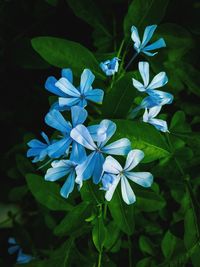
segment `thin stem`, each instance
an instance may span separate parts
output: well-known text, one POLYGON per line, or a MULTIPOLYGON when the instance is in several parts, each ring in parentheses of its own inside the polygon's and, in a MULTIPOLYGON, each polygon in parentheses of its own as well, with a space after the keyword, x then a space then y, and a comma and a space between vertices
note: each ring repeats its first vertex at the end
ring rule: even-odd
POLYGON ((97 267, 101 267, 102 256, 102 252, 99 252, 98 263, 97 267))
POLYGON ((125 68, 126 71, 128 68, 132 63, 137 56, 139 54, 136 52, 131 59, 125 68))
POLYGON ((132 256, 132 245, 131 240, 129 235, 128 234, 128 239, 129 249, 128 254, 129 252, 129 267, 133 267, 132 256))

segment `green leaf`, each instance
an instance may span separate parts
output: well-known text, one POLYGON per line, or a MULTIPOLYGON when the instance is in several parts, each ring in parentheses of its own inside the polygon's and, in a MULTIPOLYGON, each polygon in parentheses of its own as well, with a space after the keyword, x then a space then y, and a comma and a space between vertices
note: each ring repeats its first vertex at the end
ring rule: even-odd
POLYGON ((80 75, 85 68, 89 68, 95 73, 104 78, 100 69, 98 63, 96 59, 90 51, 86 48, 78 43, 60 38, 43 36, 44 37, 37 37, 32 39, 31 42, 33 47, 40 55, 44 59, 50 64, 57 67, 61 68, 65 68, 69 67, 73 70, 75 75, 80 75))
POLYGON ((84 182, 84 187, 83 185, 80 191, 81 196, 83 200, 83 201, 90 202, 92 204, 96 205, 102 203, 104 200, 104 195, 94 183, 89 180, 84 182))
MULTIPOLYGON (((124 19, 124 32, 126 37, 130 39, 131 31, 131 27, 132 25, 136 26, 139 30, 139 31, 144 30, 145 27, 152 24, 158 24, 163 18, 165 14, 165 11, 167 7, 169 0, 133 0, 129 6, 128 12, 124 19)), ((142 32, 140 32, 140 35, 142 35, 142 32)))
POLYGON ((96 248, 99 252, 103 252, 102 251, 105 241, 107 231, 104 225, 103 219, 102 216, 98 216, 94 222, 94 226, 92 232, 92 237, 94 244, 96 248))
POLYGON ((139 241, 139 246, 141 251, 145 253, 147 253, 153 256, 154 254, 155 256, 155 246, 148 237, 144 236, 140 236, 139 241))
POLYGON ((59 186, 55 183, 44 181, 44 178, 40 176, 33 174, 27 174, 26 176, 26 180, 29 188, 31 192, 37 201, 51 210, 63 210, 67 211, 71 210, 73 206, 68 203, 65 199, 60 196, 60 190, 59 186))
POLYGON ((16 161, 17 167, 20 173, 24 176, 28 173, 33 172, 34 170, 33 166, 30 162, 30 160, 29 160, 22 155, 21 154, 17 154, 16 157, 16 161))
POLYGON ((129 235, 132 235, 134 231, 135 226, 134 217, 134 205, 128 205, 123 202, 121 195, 118 188, 116 189, 111 201, 109 202, 108 203, 109 210, 111 214, 114 221, 119 228, 125 233, 129 235))
POLYGON ((165 258, 170 259, 172 256, 176 246, 177 242, 177 238, 169 231, 168 230, 165 234, 161 244, 162 251, 165 257, 165 258))
POLYGON ((162 197, 157 193, 153 191, 150 189, 145 189, 137 187, 138 188, 134 187, 134 191, 136 195, 136 201, 135 205, 139 210, 147 212, 151 212, 160 210, 165 207, 166 203, 163 197, 162 197))
POLYGON ((186 121, 185 113, 182 111, 178 111, 173 115, 170 125, 170 131, 175 132, 182 132, 186 133, 187 132, 191 132, 191 128, 189 124, 186 121))
POLYGON ((122 138, 128 138, 131 142, 133 150, 134 149, 140 149, 144 152, 145 156, 143 162, 150 162, 164 157, 168 157, 170 155, 169 153, 169 149, 161 134, 152 126, 146 123, 127 120, 112 120, 116 123, 117 127, 117 130, 115 134, 115 138, 117 139, 122 138))
POLYGON ((113 85, 113 88, 108 91, 105 95, 102 107, 101 108, 103 116, 109 118, 122 118, 126 117, 134 101, 134 97, 136 97, 137 93, 135 89, 132 84, 133 72, 128 72, 130 73, 127 73, 113 85))
POLYGON ((116 223, 113 221, 109 221, 111 222, 107 225, 106 226, 108 235, 107 233, 106 237, 104 247, 108 250, 112 249, 117 243, 118 239, 119 241, 120 230, 116 223), (110 234, 111 233, 113 234, 110 234))
POLYGON ((54 234, 60 236, 69 235, 73 233, 75 231, 80 228, 85 224, 85 220, 89 215, 91 211, 90 204, 87 202, 82 202, 74 207, 61 221, 57 226, 54 231, 54 234))
POLYGON ((136 267, 154 267, 157 265, 154 265, 154 259, 153 261, 151 257, 146 257, 148 258, 144 258, 138 262, 137 261, 136 267))

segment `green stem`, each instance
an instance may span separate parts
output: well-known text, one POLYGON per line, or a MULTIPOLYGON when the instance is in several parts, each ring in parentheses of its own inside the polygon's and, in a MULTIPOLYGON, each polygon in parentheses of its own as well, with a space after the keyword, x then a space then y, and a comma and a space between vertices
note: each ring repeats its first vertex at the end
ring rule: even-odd
POLYGON ((103 216, 104 220, 106 220, 107 210, 107 204, 108 206, 107 202, 107 200, 104 205, 104 212, 103 216))
POLYGON ((132 256, 132 245, 131 240, 129 235, 128 234, 128 239, 129 249, 129 253, 128 251, 129 255, 129 267, 133 267, 132 256))
POLYGON ((98 263, 97 267, 101 267, 102 256, 102 252, 99 252, 98 263))

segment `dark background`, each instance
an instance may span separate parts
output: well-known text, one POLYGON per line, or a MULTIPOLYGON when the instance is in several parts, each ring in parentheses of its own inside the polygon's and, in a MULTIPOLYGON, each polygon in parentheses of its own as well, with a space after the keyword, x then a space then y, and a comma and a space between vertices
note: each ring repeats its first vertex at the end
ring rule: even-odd
MULTIPOLYGON (((49 75, 58 75, 61 70, 49 66, 41 60, 31 48, 30 39, 37 36, 47 35, 60 37, 79 42, 89 48, 90 50, 95 51, 92 35, 92 28, 86 23, 75 16, 65 0, 59 0, 57 6, 51 6, 44 0, 0 0, 0 74, 1 100, 0 105, 1 113, 0 118, 1 122, 1 162, 2 168, 0 178, 1 180, 0 185, 1 189, 0 202, 7 200, 7 193, 10 187, 16 186, 19 182, 8 177, 6 173, 6 166, 14 164, 14 156, 7 153, 17 144, 23 142, 23 135, 28 132, 39 133, 44 126, 43 118, 49 106, 47 98, 48 94, 44 88, 44 82, 49 75)), ((198 1, 184 0, 171 0, 169 5, 163 22, 172 22, 183 26, 190 31, 196 33, 198 37, 200 33, 199 22, 199 17, 200 4, 198 1)), ((129 1, 97 1, 99 5, 104 5, 108 18, 114 16, 119 19, 123 17, 127 9, 129 1)), ((7 240, 10 235, 10 230, 0 229, 0 254, 5 260, 7 257, 7 240)), ((117 34, 122 37, 122 29, 119 28, 117 34)), ((198 101, 195 97, 192 101, 198 101)), ((196 55, 197 59, 200 56, 196 55)))

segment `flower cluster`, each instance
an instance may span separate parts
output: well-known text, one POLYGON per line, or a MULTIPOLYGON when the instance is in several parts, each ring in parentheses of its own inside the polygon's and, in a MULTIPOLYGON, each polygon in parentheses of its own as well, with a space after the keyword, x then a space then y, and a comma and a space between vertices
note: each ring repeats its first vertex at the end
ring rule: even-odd
MULTIPOLYGON (((130 180, 144 187, 150 187, 153 181, 153 177, 151 173, 147 172, 132 172, 132 170, 144 158, 144 153, 140 150, 131 148, 131 143, 127 138, 123 138, 113 141, 111 140, 117 129, 116 124, 112 121, 104 118, 100 123, 88 126, 88 113, 86 107, 89 101, 95 103, 102 104, 104 93, 102 89, 93 89, 92 87, 95 77, 91 70, 85 69, 81 75, 80 85, 76 87, 73 84, 73 77, 71 69, 63 69, 61 73, 61 78, 57 80, 54 76, 50 77, 46 80, 45 87, 48 91, 58 96, 58 100, 51 107, 49 112, 45 117, 45 123, 49 126, 56 130, 57 138, 50 140, 44 132, 41 133, 45 143, 33 138, 28 144, 29 148, 26 156, 33 157, 33 162, 38 162, 44 160, 49 157, 51 162, 51 166, 47 171, 45 175, 45 180, 53 182, 65 177, 65 181, 59 193, 66 199, 74 189, 75 183, 80 189, 85 181, 91 178, 94 184, 101 184, 100 189, 106 191, 105 196, 106 200, 110 201, 119 182, 121 181, 121 190, 123 200, 128 204, 134 203, 136 198, 128 180, 130 180), (119 162, 110 155, 127 156, 124 169, 119 162), (66 119, 66 114, 68 119, 71 114, 71 120, 66 119)), ((133 86, 139 91, 147 94, 140 105, 131 112, 129 117, 133 118, 140 109, 146 109, 142 120, 151 124, 163 132, 167 131, 167 125, 165 121, 155 118, 163 105, 172 103, 173 95, 155 89, 164 86, 168 80, 166 74, 162 72, 156 75, 150 83, 149 75, 149 62, 139 62, 139 71, 142 77, 143 83, 133 79, 133 86)), ((131 37, 134 42, 134 48, 137 54, 141 52, 152 57, 157 53, 148 52, 165 46, 165 42, 162 38, 150 45, 148 44, 157 26, 153 25, 146 27, 143 38, 141 42, 136 26, 131 27, 131 37)), ((118 70, 120 58, 114 57, 113 59, 100 63, 100 67, 104 73, 108 76, 114 75, 118 70)))

